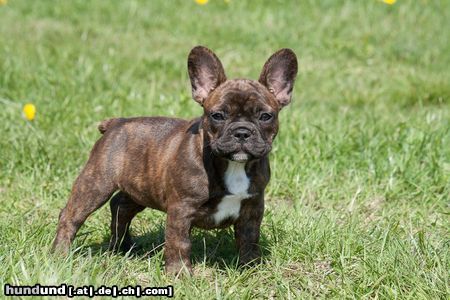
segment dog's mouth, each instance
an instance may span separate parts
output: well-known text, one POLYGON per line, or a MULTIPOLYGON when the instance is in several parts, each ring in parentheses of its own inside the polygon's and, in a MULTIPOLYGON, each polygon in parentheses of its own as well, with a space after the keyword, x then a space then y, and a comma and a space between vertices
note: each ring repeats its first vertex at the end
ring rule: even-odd
POLYGON ((250 159, 250 155, 249 154, 242 151, 240 151, 236 153, 230 155, 230 160, 237 162, 246 162, 250 159))
POLYGON ((232 161, 241 162, 246 162, 253 159, 258 159, 268 154, 271 150, 271 146, 267 143, 246 144, 232 143, 221 143, 217 141, 215 143, 211 143, 211 148, 214 154, 214 155, 228 159, 232 161))

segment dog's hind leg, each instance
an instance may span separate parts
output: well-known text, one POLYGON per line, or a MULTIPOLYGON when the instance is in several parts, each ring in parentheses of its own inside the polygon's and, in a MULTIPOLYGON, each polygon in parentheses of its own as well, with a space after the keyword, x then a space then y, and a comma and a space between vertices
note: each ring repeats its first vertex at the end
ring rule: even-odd
POLYGON ((88 163, 76 180, 73 186, 69 200, 60 213, 56 236, 53 245, 53 250, 66 254, 78 230, 85 221, 89 215, 106 203, 117 188, 110 177, 100 171, 97 164, 91 158, 88 163))
POLYGON ((133 244, 129 231, 130 224, 135 215, 144 209, 145 207, 135 203, 126 193, 120 192, 113 196, 110 202, 111 214, 112 219, 111 222, 111 238, 110 242, 109 249, 114 251, 119 250, 126 252, 130 250, 133 244))

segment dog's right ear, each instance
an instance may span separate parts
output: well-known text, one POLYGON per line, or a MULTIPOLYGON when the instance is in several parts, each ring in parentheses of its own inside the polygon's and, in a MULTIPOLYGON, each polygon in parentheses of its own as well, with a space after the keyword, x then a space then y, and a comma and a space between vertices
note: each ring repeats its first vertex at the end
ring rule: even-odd
POLYGON ((281 108, 287 105, 291 102, 292 92, 298 69, 298 65, 297 58, 294 52, 290 49, 284 48, 286 49, 281 49, 272 55, 265 64, 259 78, 259 82, 266 86, 269 91, 273 94, 280 105, 281 108))
POLYGON ((222 83, 226 81, 226 76, 222 64, 215 54, 208 48, 201 46, 196 46, 191 51, 188 57, 188 71, 192 88, 192 95, 195 101, 202 105, 204 101, 212 91, 222 83))

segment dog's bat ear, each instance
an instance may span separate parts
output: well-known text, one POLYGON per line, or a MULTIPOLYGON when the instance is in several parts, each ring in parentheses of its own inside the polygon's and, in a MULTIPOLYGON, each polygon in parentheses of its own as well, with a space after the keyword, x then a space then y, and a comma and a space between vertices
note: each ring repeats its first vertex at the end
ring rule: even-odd
POLYGON ((265 86, 275 97, 279 103, 281 108, 289 104, 291 101, 292 92, 298 69, 297 57, 291 49, 281 49, 273 54, 266 62, 259 77, 259 82, 265 86))
POLYGON ((215 54, 208 48, 201 46, 196 46, 190 51, 188 58, 188 71, 192 88, 193 99, 202 105, 204 101, 212 91, 222 83, 226 81, 226 76, 222 64, 215 54))

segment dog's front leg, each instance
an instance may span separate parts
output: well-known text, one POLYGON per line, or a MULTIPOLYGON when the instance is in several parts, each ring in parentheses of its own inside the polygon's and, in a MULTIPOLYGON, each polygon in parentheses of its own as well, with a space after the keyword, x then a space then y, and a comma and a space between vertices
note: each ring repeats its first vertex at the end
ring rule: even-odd
POLYGON ((260 260, 261 254, 259 245, 260 227, 263 216, 264 208, 264 199, 262 195, 260 197, 244 200, 241 208, 239 217, 234 226, 236 243, 239 253, 239 265, 246 265, 252 263, 258 263, 260 260))
POLYGON ((192 272, 191 262, 190 261, 191 245, 190 234, 192 223, 192 210, 175 205, 168 208, 167 213, 165 237, 165 268, 167 273, 177 274, 184 269, 190 273, 192 272))

